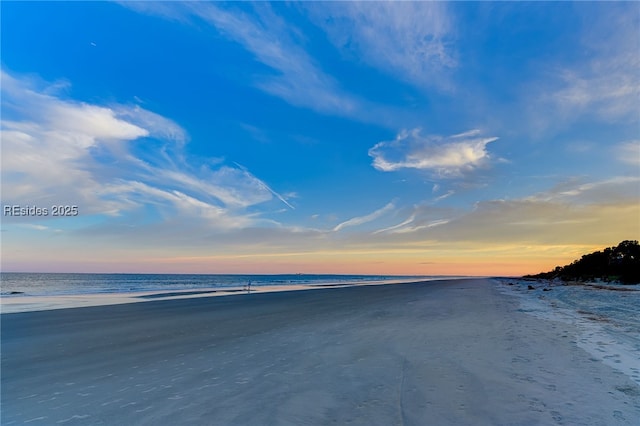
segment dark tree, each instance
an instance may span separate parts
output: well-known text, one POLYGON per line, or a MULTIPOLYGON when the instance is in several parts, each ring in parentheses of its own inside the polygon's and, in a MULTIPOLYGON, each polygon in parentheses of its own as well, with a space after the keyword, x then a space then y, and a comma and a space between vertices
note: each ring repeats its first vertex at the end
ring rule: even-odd
POLYGON ((580 259, 562 267, 558 266, 554 270, 535 275, 527 276, 532 278, 553 279, 558 278, 567 281, 571 280, 584 281, 599 279, 607 281, 619 281, 627 284, 640 283, 640 246, 637 240, 626 240, 617 245, 619 246, 607 248, 602 251, 597 251, 593 253, 584 255, 580 259))

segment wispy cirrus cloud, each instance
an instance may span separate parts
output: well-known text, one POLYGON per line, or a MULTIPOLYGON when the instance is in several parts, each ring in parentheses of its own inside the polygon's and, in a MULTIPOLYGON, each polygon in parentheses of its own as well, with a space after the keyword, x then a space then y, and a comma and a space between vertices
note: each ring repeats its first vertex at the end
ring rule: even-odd
POLYGON ((381 234, 405 234, 414 233, 417 231, 447 224, 451 219, 440 219, 428 221, 421 220, 417 220, 417 213, 413 213, 409 218, 398 224, 375 231, 372 235, 381 234))
POLYGON ((397 232, 403 229, 406 229, 407 226, 414 222, 414 221, 416 217, 415 213, 410 216, 410 217, 403 221, 395 225, 390 226, 376 231, 372 234, 377 234, 389 232, 397 232))
POLYGON ((313 20, 325 30, 333 44, 340 49, 351 52, 366 63, 384 71, 404 81, 423 87, 448 88, 449 84, 446 72, 456 67, 457 63, 452 46, 454 28, 453 19, 445 2, 333 2, 329 3, 307 5, 313 20))
POLYGON ((435 247, 445 250, 455 247, 478 254, 501 247, 511 247, 509 256, 517 256, 549 250, 553 251, 556 246, 568 247, 577 246, 576 253, 584 252, 583 247, 598 248, 614 244, 625 239, 638 239, 640 235, 640 226, 638 222, 640 215, 640 178, 623 176, 597 181, 566 180, 547 190, 527 196, 511 199, 486 199, 478 202, 471 208, 442 208, 427 204, 418 205, 403 212, 409 216, 399 223, 379 230, 369 235, 359 234, 360 241, 380 247, 413 249, 435 247))
POLYGON ((395 209, 395 205, 392 201, 383 207, 371 213, 364 216, 355 217, 340 223, 332 229, 336 232, 348 227, 358 226, 367 223, 371 222, 381 217, 391 211, 395 209))
POLYGON ((624 163, 634 166, 640 167, 640 140, 631 140, 633 141, 628 141, 618 144, 615 148, 616 153, 618 160, 624 163))
POLYGON ((187 133, 175 122, 140 107, 115 104, 108 106, 95 105, 64 98, 49 87, 40 87, 34 79, 17 77, 2 70, 2 170, 3 202, 29 205, 47 203, 78 205, 83 215, 94 214, 116 217, 151 208, 155 213, 148 216, 161 221, 174 216, 202 220, 204 228, 215 229, 241 228, 254 225, 260 221, 245 209, 277 198, 290 207, 285 199, 245 168, 219 164, 194 164, 188 161, 183 146, 188 139, 187 133))
POLYGON ((569 203, 577 205, 596 204, 614 204, 620 202, 626 202, 640 198, 640 177, 634 176, 618 176, 607 179, 596 181, 585 181, 584 179, 574 178, 559 183, 549 190, 532 195, 523 199, 527 201, 569 203))
MULTIPOLYGON (((277 13, 281 10, 267 3, 235 4, 231 3, 189 2, 122 2, 121 5, 138 12, 193 25, 205 24, 214 28, 227 40, 237 44, 252 55, 257 62, 267 67, 268 71, 256 71, 249 80, 248 84, 264 92, 281 99, 293 106, 308 109, 323 114, 349 118, 364 122, 397 128, 399 122, 415 121, 413 113, 401 108, 377 103, 344 88, 340 82, 338 76, 331 75, 310 52, 303 31, 277 13)), ((432 47, 418 46, 411 52, 406 52, 405 56, 412 56, 416 66, 405 65, 403 69, 409 67, 418 76, 421 66, 431 67, 430 74, 434 80, 436 65, 422 65, 421 58, 429 57, 429 62, 439 62, 432 58, 435 43, 425 43, 432 47)), ((393 51, 392 45, 398 41, 402 47, 406 40, 390 39, 385 42, 389 53, 393 51)), ((401 38, 414 38, 413 43, 418 45, 423 34, 408 35, 401 38)), ((376 19, 376 25, 382 25, 383 12, 376 19)), ((393 27, 386 30, 388 37, 394 36, 393 27)), ((371 55, 375 56, 375 46, 370 46, 371 55)), ((395 21, 401 22, 402 14, 395 21)), ((402 5, 397 5, 404 10, 402 5)))
POLYGON ((640 95, 640 78, 634 70, 640 68, 640 61, 634 54, 630 54, 611 59, 612 63, 602 66, 600 61, 587 65, 587 71, 581 71, 565 70, 561 72, 562 87, 551 95, 550 101, 556 105, 562 116, 588 115, 597 117, 606 121, 616 121, 620 119, 632 119, 638 117, 637 99, 640 95), (613 64, 617 62, 617 66, 613 64))
MULTIPOLYGON (((588 9, 591 14, 582 18, 585 23, 580 48, 585 53, 572 63, 550 64, 556 74, 549 79, 554 86, 550 88, 542 89, 541 103, 555 107, 554 117, 559 117, 565 120, 583 116, 593 118, 607 122, 636 122, 640 117, 640 110, 638 100, 640 96, 640 54, 640 39, 638 35, 640 28, 640 5, 631 3, 619 4, 595 4, 596 11, 588 9)), ((534 108, 549 109, 538 105, 534 108)))
MULTIPOLYGON (((293 211, 295 209, 287 200, 283 195, 281 195, 275 191, 265 183, 259 179, 249 172, 247 168, 237 163, 235 163, 242 171, 247 178, 255 183, 260 189, 265 189, 293 211)), ((289 195, 290 197, 295 196, 295 192, 289 195)))
POLYGON ((379 142, 369 150, 369 154, 373 159, 373 166, 378 170, 388 172, 404 169, 414 169, 430 171, 439 177, 459 177, 473 170, 486 165, 491 158, 486 148, 487 144, 498 139, 497 137, 481 137, 479 131, 475 130, 456 135, 445 137, 434 135, 422 136, 420 128, 399 133, 395 140, 379 142))
POLYGON ((296 38, 296 30, 274 13, 269 4, 262 4, 255 8, 256 13, 252 16, 233 8, 226 8, 221 5, 208 3, 193 3, 190 10, 197 16, 215 27, 228 38, 240 44, 254 55, 257 60, 277 71, 278 75, 259 78, 256 83, 258 87, 297 106, 310 107, 321 112, 337 113, 351 115, 359 106, 356 100, 341 90, 335 80, 323 72, 311 57, 300 46, 296 38))
POLYGON ((275 73, 254 76, 254 86, 270 94, 281 98, 295 106, 307 108, 323 113, 342 116, 361 117, 366 114, 365 102, 341 89, 337 81, 325 72, 321 68, 302 46, 300 31, 276 14, 268 3, 251 5, 250 11, 231 4, 201 2, 185 3, 141 5, 127 2, 122 5, 142 13, 153 14, 166 18, 182 20, 189 19, 198 19, 215 28, 221 34, 229 40, 239 44, 254 56, 257 61, 272 69, 275 73))
POLYGON ((49 230, 50 228, 46 226, 42 225, 34 224, 22 224, 19 226, 26 228, 34 230, 41 231, 49 230))

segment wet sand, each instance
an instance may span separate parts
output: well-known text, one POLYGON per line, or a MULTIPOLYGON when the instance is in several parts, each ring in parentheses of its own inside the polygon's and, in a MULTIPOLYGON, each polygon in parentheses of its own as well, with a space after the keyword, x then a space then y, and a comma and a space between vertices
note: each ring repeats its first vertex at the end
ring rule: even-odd
POLYGON ((632 425, 640 418, 640 387, 626 376, 590 356, 575 343, 576 331, 568 324, 535 318, 519 311, 516 298, 500 293, 492 280, 481 279, 385 285, 151 301, 142 303, 2 314, 1 424, 164 425, 182 424, 251 425, 312 425, 335 424, 370 425, 533 425, 537 424, 632 425))

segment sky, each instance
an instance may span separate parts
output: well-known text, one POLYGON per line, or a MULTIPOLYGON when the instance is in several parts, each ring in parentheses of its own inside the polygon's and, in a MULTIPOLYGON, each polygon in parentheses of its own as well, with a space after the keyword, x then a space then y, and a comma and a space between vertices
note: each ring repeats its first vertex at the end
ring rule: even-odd
POLYGON ((640 239, 640 3, 342 2, 211 3, 147 2, 1 2, 1 52, 2 271, 37 272, 294 273, 445 275, 516 275, 541 272, 627 239, 640 239))

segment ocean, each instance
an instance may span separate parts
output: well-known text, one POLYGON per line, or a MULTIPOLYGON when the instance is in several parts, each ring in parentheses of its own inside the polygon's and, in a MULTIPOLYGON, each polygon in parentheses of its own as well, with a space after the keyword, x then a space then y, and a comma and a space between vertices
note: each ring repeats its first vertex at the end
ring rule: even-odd
POLYGON ((213 289, 239 287, 251 282, 252 287, 280 285, 307 285, 311 286, 341 284, 361 284, 373 282, 377 283, 403 281, 423 281, 457 277, 425 276, 344 275, 285 274, 281 275, 234 275, 204 274, 127 274, 65 273, 17 273, 1 272, 0 277, 0 294, 4 297, 85 294, 122 293, 146 291, 183 290, 209 288, 213 289))

